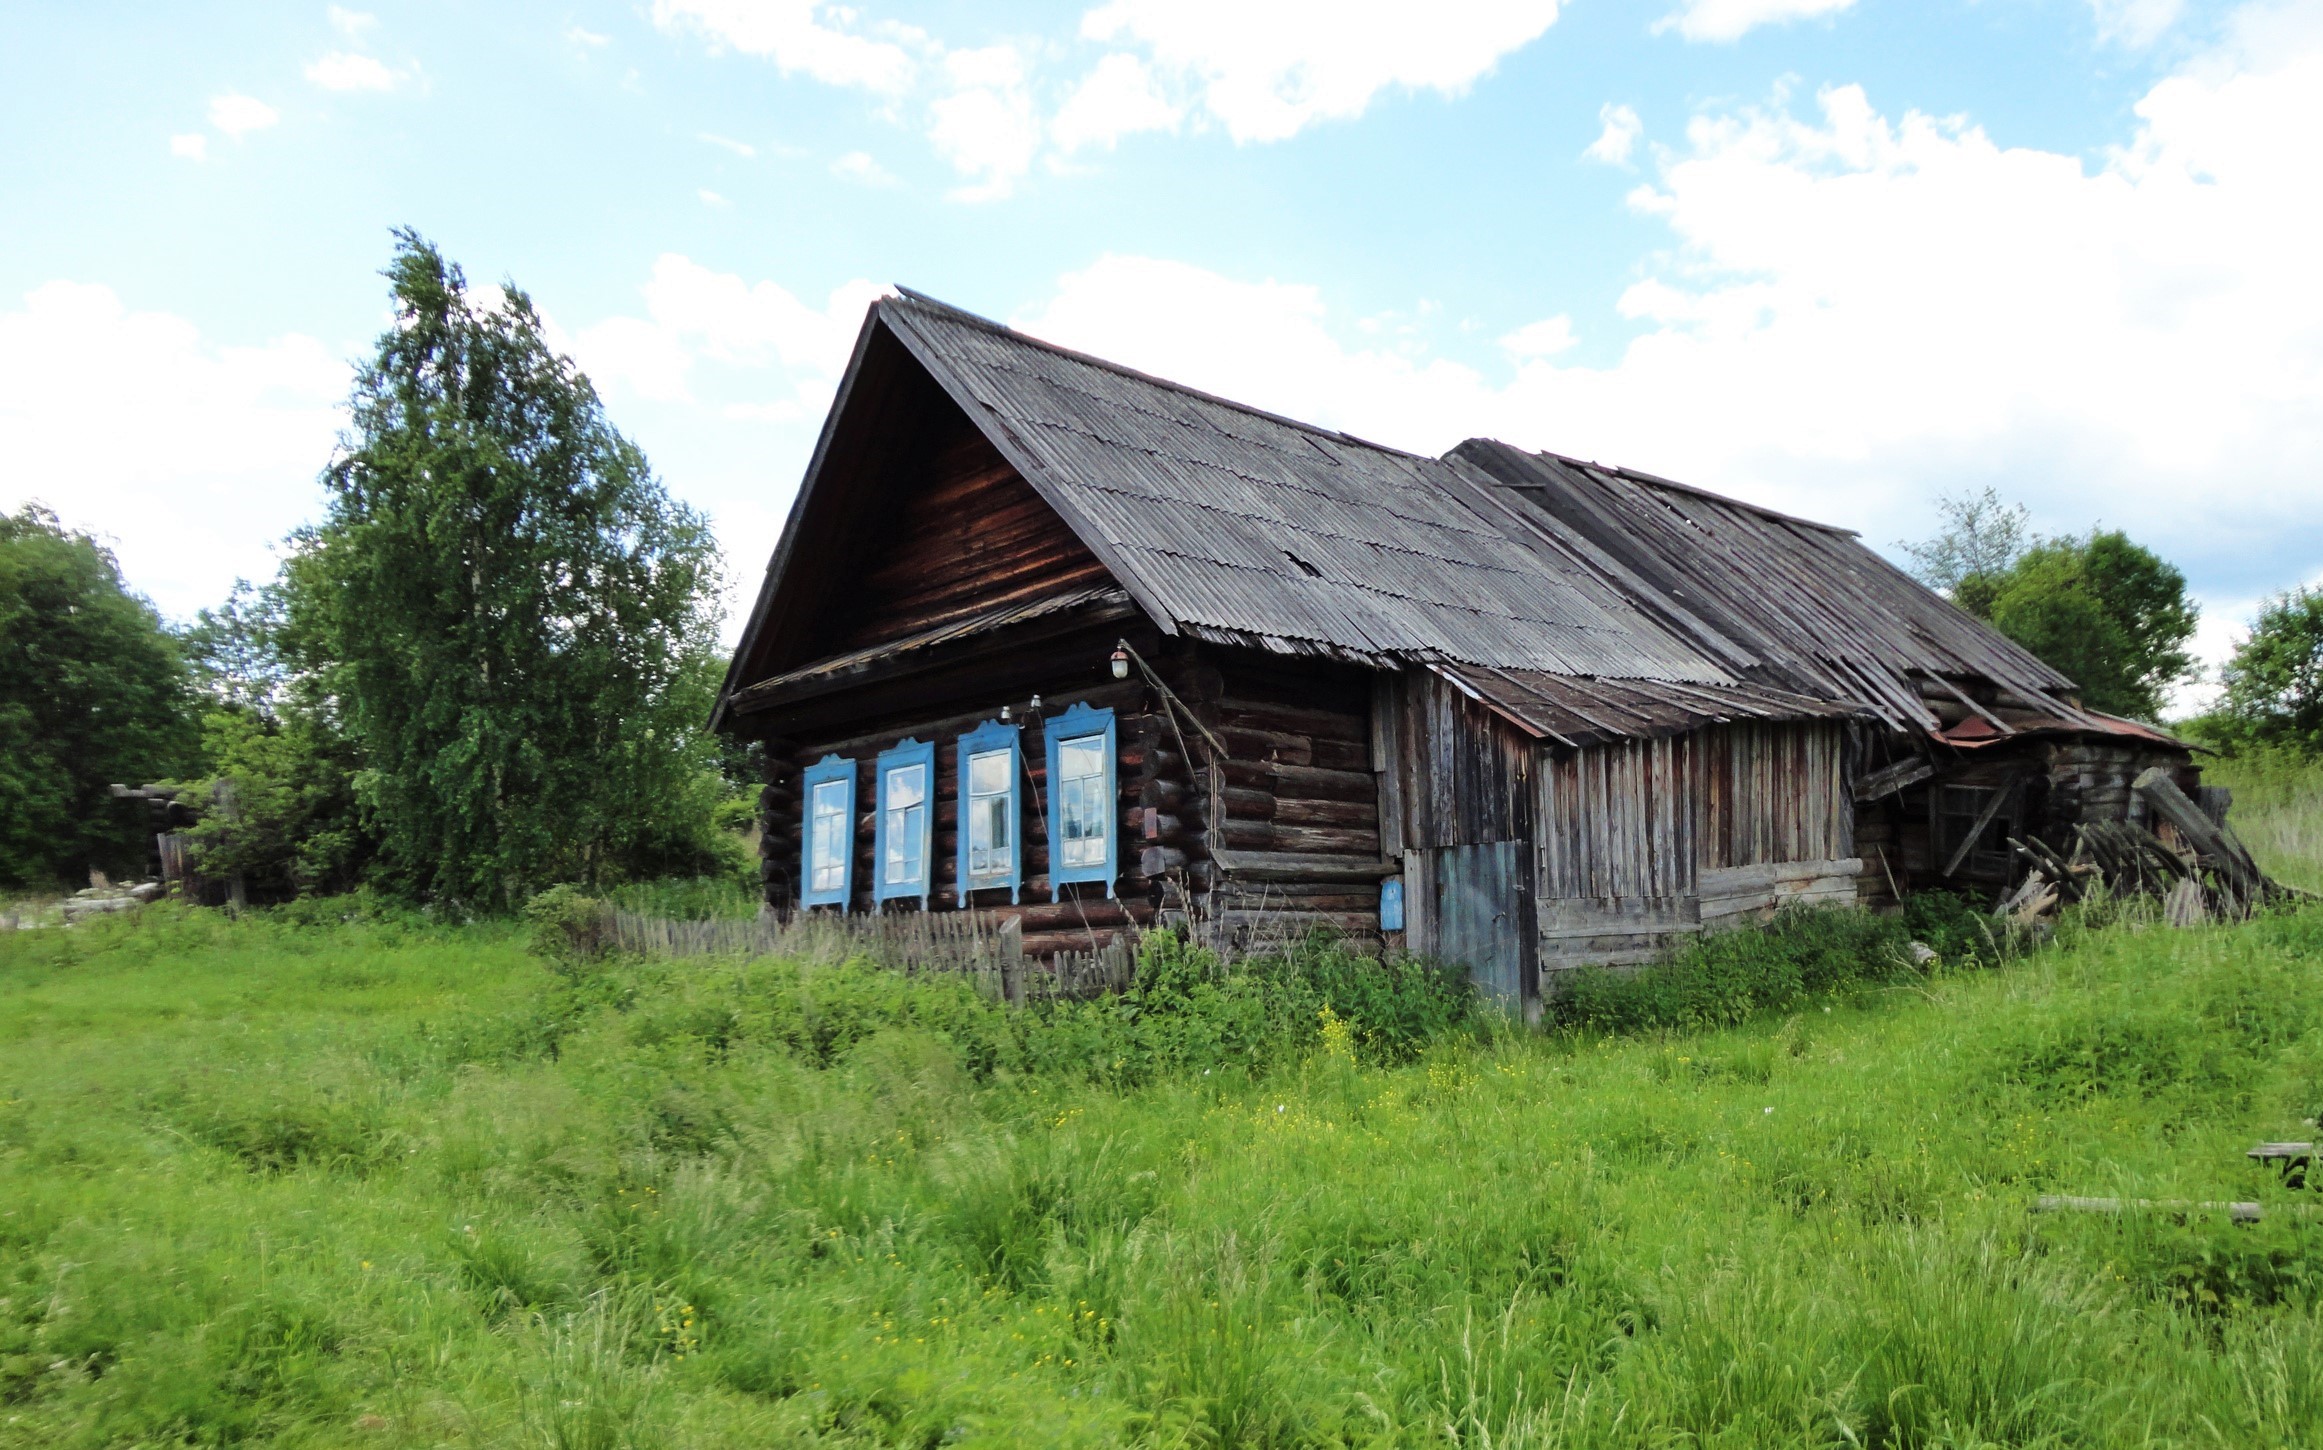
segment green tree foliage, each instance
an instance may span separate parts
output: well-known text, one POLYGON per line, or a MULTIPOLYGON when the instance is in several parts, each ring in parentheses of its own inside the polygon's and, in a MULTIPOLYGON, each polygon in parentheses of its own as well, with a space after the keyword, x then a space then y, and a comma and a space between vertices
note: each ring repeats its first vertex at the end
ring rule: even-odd
POLYGON ((1989 487, 1979 495, 1943 498, 1938 505, 1945 526, 1926 542, 1902 544, 1916 576, 2077 682, 2084 703, 2099 710, 2151 719, 2158 715, 2169 688, 2189 676, 2193 662, 2186 648, 2198 621, 2181 572, 2118 531, 2093 530, 2085 537, 2040 538, 2030 532, 2025 508, 2005 502, 1989 487))
POLYGON ((109 798, 109 784, 149 782, 185 771, 193 762, 195 742, 187 669, 152 605, 126 591, 111 553, 84 534, 68 531, 46 510, 31 506, 0 518, 0 884, 19 885, 70 880, 93 866, 119 873, 143 863, 146 814, 109 798))
POLYGON ((547 882, 699 867, 715 845, 707 822, 718 794, 714 748, 700 730, 715 684, 717 553, 705 520, 668 496, 638 449, 611 427, 587 378, 548 346, 530 299, 510 285, 487 307, 470 296, 462 273, 425 240, 405 231, 389 269, 396 320, 357 379, 350 440, 326 472, 327 515, 297 536, 283 578, 285 652, 328 703, 362 765, 353 782, 384 884, 410 894, 505 910, 547 882))
POLYGON ((1979 617, 1985 616, 1993 582, 2006 573, 2032 540, 2025 506, 2003 502, 1996 490, 1988 487, 1980 494, 1939 497, 1937 509, 1945 524, 1934 537, 1922 542, 1899 545, 1913 561, 1915 575, 1979 617))
POLYGON ((294 671, 282 653, 285 597, 279 586, 255 590, 242 581, 218 610, 203 610, 179 637, 208 706, 202 717, 203 754, 211 777, 190 784, 181 796, 203 813, 191 833, 199 869, 210 876, 241 878, 253 900, 266 901, 351 888, 371 853, 372 841, 360 818, 354 791, 356 755, 316 674, 294 671))
POLYGON ((2223 693, 2212 722, 2229 743, 2277 747, 2308 755, 2323 755, 2323 588, 2299 588, 2271 598, 2262 608, 2246 638, 2223 669, 2223 693))
POLYGON ((2047 539, 2026 550, 1992 583, 1986 614, 1995 627, 2078 683, 2083 702, 2092 708, 2145 719, 2158 718, 2169 688, 2190 675, 2193 661, 2186 648, 2199 620, 2181 572, 2118 531, 2093 531, 2083 539, 2047 539))

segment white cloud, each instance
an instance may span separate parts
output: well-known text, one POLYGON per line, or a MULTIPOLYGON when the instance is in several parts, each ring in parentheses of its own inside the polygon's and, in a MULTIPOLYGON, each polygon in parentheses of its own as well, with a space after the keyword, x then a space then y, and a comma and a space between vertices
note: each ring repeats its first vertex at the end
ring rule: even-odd
POLYGON ((2229 44, 2155 86, 2138 104, 2136 136, 2101 163, 1999 143, 1965 121, 1881 114, 1857 87, 1827 90, 1805 114, 1780 106, 1702 114, 1635 202, 1673 234, 1619 306, 1639 330, 1612 361, 1592 367, 1563 359, 1572 326, 1555 318, 1510 333, 1513 372, 1498 376, 1393 342, 1374 342, 1310 286, 1232 279, 1180 263, 1113 256, 1070 276, 1023 322, 1042 335, 1285 413, 1432 453, 1474 433, 1621 462, 1860 528, 1875 546, 1926 531, 1935 495, 1993 485, 2032 507, 2037 528, 2058 532, 2119 526, 2187 567, 2197 588, 2228 599, 2306 575, 2323 551, 2323 270, 2314 267, 2308 213, 2323 172, 2323 7, 2310 7, 2305 31, 2252 11, 2229 44))
POLYGON ((238 138, 246 134, 272 126, 279 120, 279 113, 274 107, 249 96, 230 93, 213 98, 208 109, 208 119, 215 128, 229 136, 238 138))
POLYGON ((1551 357, 1569 350, 1579 343, 1568 316, 1560 314, 1518 328, 1501 339, 1501 347, 1511 357, 1520 361, 1551 357))
POLYGON ((953 192, 959 200, 986 200, 1006 196, 1029 169, 1042 143, 1042 129, 1026 84, 1026 63, 1015 47, 1003 44, 971 50, 954 50, 944 57, 944 72, 955 89, 930 104, 929 138, 935 147, 971 183, 953 192))
POLYGON ((1177 130, 1184 108, 1164 95, 1157 80, 1139 57, 1121 51, 1104 56, 1061 106, 1050 127, 1056 147, 1068 154, 1089 147, 1112 148, 1122 136, 1140 132, 1177 130))
POLYGON ((173 134, 169 139, 169 147, 171 155, 199 162, 207 159, 207 137, 202 132, 173 134))
POLYGON ((2183 12, 2183 0, 2089 0, 2100 40, 2135 47, 2150 45, 2176 24, 2183 12))
POLYGON ((750 159, 756 157, 757 151, 753 145, 739 140, 712 133, 704 132, 698 134, 698 139, 705 143, 727 150, 744 159, 750 159))
POLYGON ((1444 0, 1424 8, 1375 0, 1285 0, 1262 5, 1237 0, 1113 0, 1085 14, 1081 31, 1088 40, 1144 47, 1157 68, 1199 92, 1205 107, 1238 142, 1286 139, 1312 123, 1359 116, 1381 91, 1397 88, 1457 94, 1490 70, 1500 58, 1539 37, 1557 18, 1559 0, 1444 0))
POLYGON ((602 48, 610 44, 610 37, 576 25, 567 29, 564 33, 565 39, 573 44, 588 48, 602 48))
POLYGON ((1636 111, 1627 105, 1608 103, 1600 108, 1601 133, 1584 152, 1585 157, 1610 165, 1626 166, 1637 142, 1643 135, 1642 122, 1636 111))
POLYGON ((340 92, 359 91, 392 92, 403 79, 402 75, 371 56, 351 52, 333 51, 304 67, 305 77, 309 82, 327 90, 340 92))
POLYGON ((376 15, 332 5, 327 8, 327 17, 332 27, 350 38, 357 37, 377 26, 378 22, 376 15))
POLYGON ((312 338, 290 334, 253 347, 220 346, 177 315, 131 311, 114 291, 102 285, 53 280, 24 295, 21 307, 0 310, 0 451, 11 460, 0 488, 0 510, 40 499, 71 524, 113 535, 129 582, 180 618, 223 597, 234 576, 266 577, 274 568, 267 546, 312 513, 318 501, 314 480, 330 456, 350 378, 348 365, 312 338))
POLYGON ((650 11, 654 23, 666 32, 692 31, 719 45, 773 61, 784 74, 801 73, 829 84, 857 87, 888 95, 900 95, 909 89, 919 68, 905 43, 925 39, 906 27, 886 26, 881 39, 860 33, 853 9, 821 0, 655 0, 650 11))
POLYGON ((732 203, 727 197, 711 189, 703 188, 698 191, 698 197, 704 205, 717 209, 731 208, 732 203))
POLYGON ((831 163, 830 170, 836 176, 868 187, 881 188, 893 187, 899 184, 899 180, 866 151, 852 151, 839 156, 831 163))
MULTIPOLYGON (((1692 41, 1733 42, 1757 27, 1837 14, 1852 7, 1856 0, 1683 0, 1679 9, 1655 24, 1656 34, 1674 28, 1685 38, 1692 41)), ((2153 4, 2155 0, 2125 0, 2129 4, 2153 4)))
POLYGON ((1042 337, 1259 407, 1387 441, 1432 443, 1461 417, 1474 418, 1490 389, 1477 371, 1445 359, 1418 360, 1392 348, 1345 348, 1329 324, 1330 310, 1316 287, 1277 281, 1243 282, 1182 262, 1115 254, 1060 279, 1054 297, 1018 324, 1042 337))
POLYGON ((737 274, 716 272, 678 253, 661 255, 643 289, 646 317, 613 317, 584 328, 569 339, 569 351, 600 385, 612 385, 654 401, 695 401, 696 363, 706 361, 748 374, 775 373, 770 397, 763 377, 747 381, 748 405, 785 420, 809 417, 823 405, 843 368, 868 304, 884 289, 860 279, 835 289, 818 309, 773 281, 747 282, 737 274))

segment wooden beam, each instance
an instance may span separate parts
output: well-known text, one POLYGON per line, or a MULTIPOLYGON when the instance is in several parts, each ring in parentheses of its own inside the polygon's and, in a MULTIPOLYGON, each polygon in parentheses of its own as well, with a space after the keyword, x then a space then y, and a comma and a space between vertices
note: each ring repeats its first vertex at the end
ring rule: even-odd
POLYGON ((1931 678, 1958 701, 1990 724, 2004 736, 2018 734, 2016 730, 1980 704, 1950 680, 1939 674, 1930 674, 1931 678))
POLYGON ((1281 852, 1260 852, 1214 849, 1210 855, 1219 868, 1241 881, 1376 881, 1395 873, 1397 866, 1372 858, 1281 852))
POLYGON ((2181 836, 2202 856, 2221 863, 2232 875, 2239 877, 2236 888, 2254 897, 2273 894, 2276 885, 2267 878, 2230 830, 2216 823, 2176 785, 2165 768, 2150 767, 2136 778, 2132 787, 2178 830, 2181 836))
POLYGON ((1935 773, 1935 766, 1923 757, 1913 756, 1893 763, 1858 779, 1852 787, 1853 799, 1860 804, 1882 799, 1927 779, 1935 773))

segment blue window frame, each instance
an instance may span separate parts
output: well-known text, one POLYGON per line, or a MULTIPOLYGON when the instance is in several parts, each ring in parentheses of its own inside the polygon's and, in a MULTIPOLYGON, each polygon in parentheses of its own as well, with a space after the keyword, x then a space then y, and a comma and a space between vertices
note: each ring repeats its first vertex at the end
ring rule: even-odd
POLYGON ((1048 840, 1052 898, 1061 898, 1061 885, 1073 882, 1103 882, 1109 897, 1114 894, 1118 845, 1116 781, 1116 731, 1114 711, 1077 703, 1045 729, 1049 797, 1048 840))
POLYGON ((830 754, 803 773, 802 866, 802 903, 806 905, 839 905, 843 910, 850 898, 855 829, 856 763, 830 754))
POLYGON ((1006 886, 1014 903, 1021 898, 1022 860, 1018 784, 1022 774, 1020 730, 1014 723, 989 721, 959 738, 959 823, 957 832, 958 892, 962 906, 973 891, 1006 886))
POLYGON ((908 738, 876 757, 877 809, 875 820, 875 902, 917 897, 924 910, 932 889, 934 745, 908 738))

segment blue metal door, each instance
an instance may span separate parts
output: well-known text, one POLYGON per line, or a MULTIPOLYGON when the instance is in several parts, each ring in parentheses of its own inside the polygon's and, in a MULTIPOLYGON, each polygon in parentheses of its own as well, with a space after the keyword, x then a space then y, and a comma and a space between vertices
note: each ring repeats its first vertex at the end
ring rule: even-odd
POLYGON ((1439 848, 1432 852, 1435 902, 1434 955, 1447 962, 1465 965, 1478 992, 1513 1013, 1521 1011, 1529 990, 1528 954, 1531 913, 1523 844, 1514 840, 1439 848))

